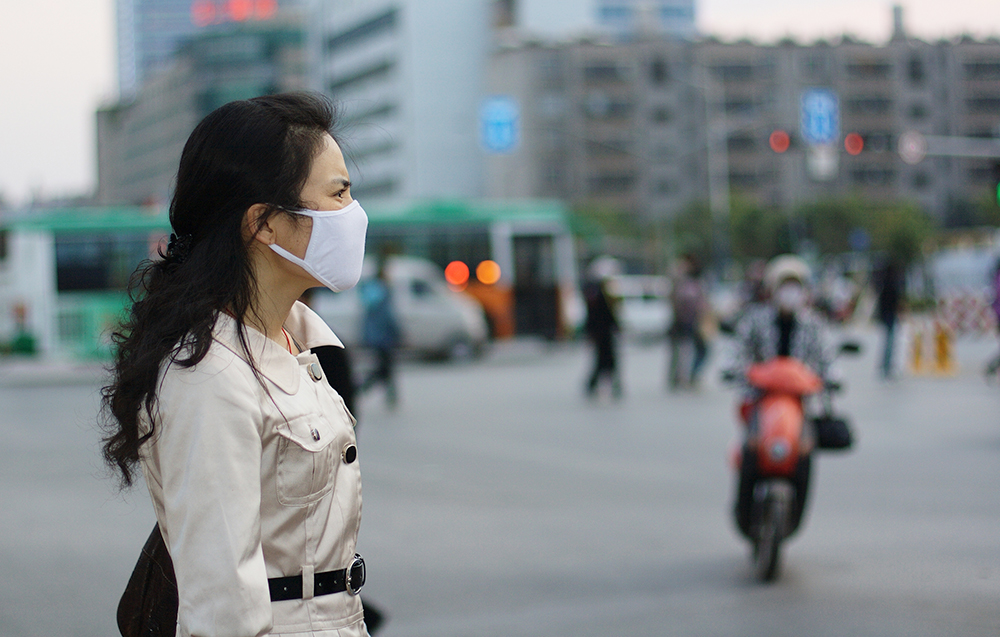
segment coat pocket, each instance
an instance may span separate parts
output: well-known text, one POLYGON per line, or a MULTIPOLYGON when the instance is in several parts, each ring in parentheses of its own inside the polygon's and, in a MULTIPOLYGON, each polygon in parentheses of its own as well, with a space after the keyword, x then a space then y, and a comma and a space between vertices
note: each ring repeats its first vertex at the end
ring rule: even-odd
POLYGON ((289 506, 302 506, 315 502, 330 492, 334 485, 334 469, 337 446, 333 444, 336 438, 332 424, 321 414, 305 414, 290 419, 276 430, 279 435, 276 475, 277 498, 280 503, 289 506))

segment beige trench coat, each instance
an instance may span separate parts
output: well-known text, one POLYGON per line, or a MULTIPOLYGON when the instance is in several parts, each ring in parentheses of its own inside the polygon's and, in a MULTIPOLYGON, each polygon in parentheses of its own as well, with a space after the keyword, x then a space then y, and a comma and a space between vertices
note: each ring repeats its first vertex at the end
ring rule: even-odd
POLYGON ((160 378, 155 436, 143 446, 142 465, 155 513, 174 564, 179 590, 178 635, 202 637, 281 635, 354 637, 367 635, 360 598, 346 592, 313 597, 311 573, 347 568, 354 557, 361 510, 360 464, 347 449, 356 444, 354 421, 341 398, 324 379, 315 379, 308 368, 319 360, 307 348, 323 345, 343 345, 325 323, 303 304, 296 303, 284 327, 306 351, 296 357, 254 329, 247 328, 247 340, 263 379, 263 386, 254 375, 238 339, 236 321, 220 314, 207 356, 192 369, 168 364, 160 378), (267 578, 304 574, 304 599, 270 602, 267 578))

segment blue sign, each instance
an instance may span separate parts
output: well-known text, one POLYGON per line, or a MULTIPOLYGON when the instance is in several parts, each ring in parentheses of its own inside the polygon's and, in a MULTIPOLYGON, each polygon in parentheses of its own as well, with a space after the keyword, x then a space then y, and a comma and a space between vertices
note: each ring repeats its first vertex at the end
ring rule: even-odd
POLYGON ((512 98, 504 96, 497 96, 486 99, 480 112, 480 134, 482 146, 489 152, 499 154, 511 153, 518 145, 520 133, 520 119, 519 108, 516 101, 512 98))
POLYGON ((804 140, 811 145, 827 145, 836 143, 839 137, 839 101, 836 94, 832 91, 827 89, 812 89, 805 92, 801 99, 801 133, 804 140))

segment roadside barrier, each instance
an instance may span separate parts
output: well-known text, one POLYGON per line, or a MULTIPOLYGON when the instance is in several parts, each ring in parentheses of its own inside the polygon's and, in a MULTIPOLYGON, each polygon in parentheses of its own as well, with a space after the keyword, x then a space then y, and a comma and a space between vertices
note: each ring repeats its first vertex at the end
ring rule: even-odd
POLYGON ((919 374, 931 373, 937 375, 953 375, 957 370, 954 353, 954 344, 955 332, 946 321, 939 316, 924 316, 914 318, 910 320, 909 366, 912 373, 919 374))
POLYGON ((991 305, 993 298, 992 292, 987 289, 978 290, 963 289, 946 292, 938 298, 936 316, 942 321, 949 330, 958 335, 985 335, 994 333, 997 328, 997 320, 991 305))

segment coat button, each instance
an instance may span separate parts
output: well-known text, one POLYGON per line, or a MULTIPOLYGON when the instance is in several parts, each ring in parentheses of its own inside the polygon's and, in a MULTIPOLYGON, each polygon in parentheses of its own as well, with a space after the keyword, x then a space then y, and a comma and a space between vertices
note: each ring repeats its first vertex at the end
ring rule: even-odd
POLYGON ((307 368, 310 376, 314 381, 318 381, 323 378, 322 369, 318 363, 314 362, 309 364, 307 368))
POLYGON ((357 450, 355 445, 349 444, 344 448, 342 456, 345 463, 350 464, 354 462, 357 458, 357 450))
POLYGON ((311 428, 310 432, 313 439, 318 442, 321 438, 320 434, 318 430, 314 428, 311 428))

